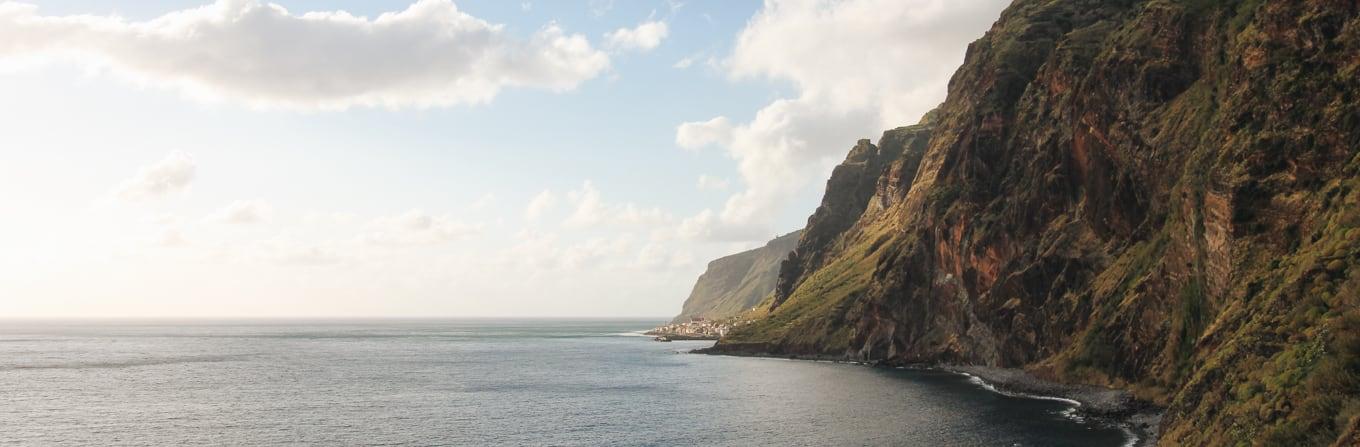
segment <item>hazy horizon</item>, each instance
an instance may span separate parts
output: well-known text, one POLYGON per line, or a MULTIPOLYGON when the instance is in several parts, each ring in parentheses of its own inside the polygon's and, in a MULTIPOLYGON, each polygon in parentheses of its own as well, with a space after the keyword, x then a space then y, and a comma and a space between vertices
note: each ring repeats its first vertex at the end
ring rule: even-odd
POLYGON ((968 43, 982 35, 1008 1, 993 0, 685 2, 425 0, 331 2, 230 0, 0 2, 0 122, 9 124, 0 139, 0 247, 0 318, 671 318, 708 262, 802 227, 818 203, 827 175, 857 140, 915 120, 940 102, 968 43))
POLYGON ((248 321, 254 322, 275 321, 303 321, 314 322, 337 321, 453 321, 466 320, 470 321, 491 320, 511 321, 519 320, 603 321, 668 321, 674 316, 622 316, 556 315, 546 316, 524 315, 474 315, 416 316, 386 315, 382 316, 308 315, 233 316, 229 315, 199 316, 177 316, 173 315, 153 316, 129 315, 101 315, 99 316, 0 316, 0 321, 20 322, 24 321, 39 322, 78 321, 179 322, 248 321))

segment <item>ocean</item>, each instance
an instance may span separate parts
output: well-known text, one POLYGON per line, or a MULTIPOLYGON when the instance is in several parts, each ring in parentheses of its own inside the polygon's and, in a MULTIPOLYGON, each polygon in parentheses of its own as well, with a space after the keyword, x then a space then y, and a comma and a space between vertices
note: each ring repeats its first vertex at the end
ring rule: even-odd
POLYGON ((401 446, 460 445, 660 446, 843 445, 964 446, 1120 446, 1130 439, 1121 428, 1074 416, 1072 402, 997 394, 965 376, 940 372, 886 369, 834 363, 699 355, 685 352, 713 343, 698 341, 655 342, 636 333, 661 321, 589 320, 378 320, 100 321, 0 321, 0 445, 248 445, 401 446))

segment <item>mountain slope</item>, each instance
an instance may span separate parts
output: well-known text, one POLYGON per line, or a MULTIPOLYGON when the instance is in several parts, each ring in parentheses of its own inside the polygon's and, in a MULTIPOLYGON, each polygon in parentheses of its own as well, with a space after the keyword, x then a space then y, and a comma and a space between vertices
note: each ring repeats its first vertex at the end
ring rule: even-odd
POLYGON ((697 280, 691 293, 684 303, 681 312, 673 321, 678 322, 688 321, 692 318, 719 319, 733 316, 756 305, 773 291, 781 263, 792 250, 802 234, 801 230, 771 240, 765 246, 720 258, 709 263, 706 270, 697 280))
POLYGON ((1024 368, 1047 379, 1120 387, 1167 408, 1160 441, 1165 444, 1325 445, 1356 434, 1360 404, 1360 258, 1360 1, 1145 1, 1019 0, 1006 10, 988 33, 972 44, 943 105, 921 124, 887 132, 877 146, 860 143, 828 183, 827 195, 782 271, 765 317, 722 338, 714 350, 732 353, 811 354, 893 364, 939 362, 1024 368))

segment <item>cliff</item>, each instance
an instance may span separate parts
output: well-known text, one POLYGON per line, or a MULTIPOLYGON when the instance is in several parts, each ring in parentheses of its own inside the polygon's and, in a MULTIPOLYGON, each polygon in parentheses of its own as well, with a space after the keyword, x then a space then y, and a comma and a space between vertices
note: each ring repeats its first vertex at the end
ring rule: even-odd
POLYGON ((719 319, 731 317, 749 309, 768 297, 774 289, 781 263, 793 249, 802 234, 801 230, 775 238, 762 247, 723 257, 710 262, 705 271, 697 280, 680 313, 673 321, 677 323, 688 321, 692 318, 719 319))
POLYGON ((1345 445, 1360 424, 1360 222, 1360 2, 1352 0, 1127 1, 1017 0, 969 51, 951 81, 946 101, 920 124, 887 131, 876 145, 861 140, 827 183, 826 195, 779 274, 775 294, 758 320, 725 336, 712 350, 728 353, 819 356, 888 364, 939 363, 1021 368, 1049 380, 1121 388, 1165 408, 1160 444, 1345 445))

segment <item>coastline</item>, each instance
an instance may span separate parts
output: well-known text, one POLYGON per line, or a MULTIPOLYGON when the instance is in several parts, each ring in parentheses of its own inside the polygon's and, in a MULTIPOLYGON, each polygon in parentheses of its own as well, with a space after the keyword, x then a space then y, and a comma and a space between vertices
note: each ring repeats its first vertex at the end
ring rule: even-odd
POLYGON ((1041 379, 1022 369, 966 365, 927 364, 895 365, 854 361, 841 356, 821 355, 781 355, 759 352, 745 352, 726 350, 715 350, 711 348, 692 349, 689 353, 696 354, 788 359, 855 364, 873 367, 894 367, 900 369, 943 371, 970 377, 985 389, 1002 394, 1029 398, 1062 400, 1074 404, 1076 413, 1084 417, 1107 421, 1126 430, 1131 438, 1126 445, 1135 447, 1154 446, 1158 439, 1158 430, 1163 414, 1163 409, 1136 399, 1127 391, 1088 385, 1067 384, 1041 379))
POLYGON ((693 318, 688 321, 668 323, 645 331, 644 334, 651 336, 666 337, 672 340, 717 340, 728 332, 736 323, 730 320, 712 320, 700 318, 693 318))
POLYGON ((663 336, 673 341, 690 341, 701 340, 714 341, 718 340, 718 336, 696 335, 689 335, 670 332, 653 331, 642 332, 642 335, 655 337, 659 336, 663 336))
POLYGON ((1133 438, 1128 445, 1141 447, 1155 445, 1159 435, 1158 430, 1163 414, 1163 409, 1136 399, 1127 391, 1090 385, 1067 384, 1041 379, 1022 369, 967 365, 931 365, 920 368, 951 372, 968 376, 977 379, 983 387, 999 393, 1034 398, 1059 399, 1077 403, 1076 412, 1084 416, 1106 420, 1119 425, 1129 432, 1133 438))

